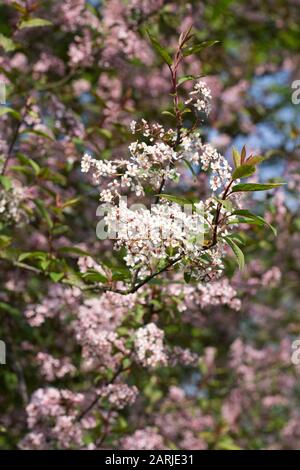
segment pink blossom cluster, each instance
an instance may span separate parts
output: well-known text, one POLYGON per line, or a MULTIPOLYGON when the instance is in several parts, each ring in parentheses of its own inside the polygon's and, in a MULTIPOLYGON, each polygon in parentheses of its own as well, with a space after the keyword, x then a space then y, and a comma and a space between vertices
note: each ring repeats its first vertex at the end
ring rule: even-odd
POLYGON ((102 58, 105 66, 115 63, 123 57, 126 57, 131 59, 136 58, 140 59, 144 64, 150 64, 153 59, 153 53, 147 42, 143 40, 132 25, 129 24, 130 8, 131 10, 130 3, 128 6, 124 3, 116 0, 110 0, 106 5, 103 12, 103 20, 105 39, 105 47, 102 58))
POLYGON ((99 396, 104 399, 106 398, 112 407, 120 410, 129 405, 133 405, 137 398, 138 394, 137 386, 130 387, 126 384, 120 383, 121 384, 116 383, 110 384, 101 388, 98 392, 99 396))
POLYGON ((92 64, 92 46, 93 48, 91 34, 89 30, 85 30, 83 36, 75 36, 74 42, 70 44, 68 54, 70 59, 69 62, 71 67, 88 66, 92 64))
POLYGON ((24 314, 28 322, 31 326, 38 327, 44 323, 46 319, 58 317, 64 319, 72 309, 78 305, 81 295, 81 291, 77 288, 63 287, 58 284, 51 284, 47 296, 45 296, 40 304, 29 304, 26 308, 24 314))
POLYGON ((134 346, 136 355, 139 362, 145 367, 150 368, 154 368, 160 365, 167 365, 167 356, 165 348, 163 342, 164 336, 164 332, 160 329, 153 323, 149 323, 149 324, 145 326, 138 329, 135 334, 134 346))
POLYGON ((175 346, 172 350, 170 357, 170 363, 173 365, 179 364, 187 366, 195 366, 198 364, 199 360, 199 356, 188 349, 177 346, 175 346))
POLYGON ((186 318, 195 311, 199 315, 201 311, 212 307, 227 306, 234 310, 239 311, 241 307, 241 301, 238 297, 237 291, 226 277, 219 280, 212 280, 208 283, 198 283, 194 285, 189 285, 178 282, 170 283, 167 287, 168 294, 172 296, 176 296, 176 306, 179 311, 183 313, 185 318, 186 318))
POLYGON ((215 281, 211 283, 203 284, 198 284, 197 289, 199 296, 197 299, 197 303, 202 307, 200 308, 205 308, 209 306, 226 305, 234 310, 240 310, 241 306, 241 300, 237 297, 237 293, 235 289, 230 285, 228 279, 224 279, 215 281))
POLYGON ((75 325, 76 337, 82 347, 82 354, 86 368, 106 368, 108 367, 115 368, 121 358, 127 355, 129 351, 125 344, 124 338, 119 337, 116 331, 130 311, 135 305, 137 295, 133 294, 126 296, 112 292, 106 292, 99 299, 95 297, 86 300, 79 306, 77 319, 75 325))
POLYGON ((105 275, 105 272, 102 266, 98 263, 90 256, 83 256, 78 258, 78 266, 81 273, 85 273, 89 270, 94 270, 104 275, 105 275))
POLYGON ((166 448, 164 442, 163 438, 154 428, 146 427, 148 428, 140 429, 136 430, 133 434, 125 437, 121 441, 121 448, 124 450, 149 450, 147 449, 156 450, 162 450, 166 448))
POLYGON ((70 357, 64 357, 60 359, 56 358, 49 354, 44 352, 38 352, 36 360, 39 365, 41 374, 44 376, 47 381, 53 381, 62 378, 67 375, 73 375, 76 370, 75 366, 71 362, 70 357))
POLYGON ((209 433, 213 431, 216 425, 213 417, 209 413, 205 414, 198 408, 193 410, 192 403, 192 399, 188 397, 184 390, 178 387, 170 387, 169 392, 163 401, 161 409, 154 415, 154 423, 157 428, 159 433, 163 436, 165 442, 175 442, 177 447, 181 449, 192 450, 204 450, 208 448, 207 443, 203 437, 205 433, 209 433))
POLYGON ((30 402, 26 409, 28 417, 28 426, 31 431, 23 440, 20 445, 21 448, 29 449, 36 448, 47 448, 57 442, 61 448, 67 448, 73 444, 80 446, 82 445, 83 430, 81 423, 76 422, 77 408, 84 402, 84 395, 79 393, 75 393, 65 389, 57 389, 53 387, 36 390, 33 394, 30 402), (52 426, 48 427, 50 422, 52 422, 52 426))

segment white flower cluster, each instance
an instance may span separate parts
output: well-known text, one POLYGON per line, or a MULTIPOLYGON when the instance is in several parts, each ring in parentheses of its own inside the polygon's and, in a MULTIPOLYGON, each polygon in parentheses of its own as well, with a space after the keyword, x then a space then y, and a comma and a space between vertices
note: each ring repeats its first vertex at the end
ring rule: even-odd
POLYGON ((3 222, 10 224, 14 224, 19 225, 28 221, 28 216, 22 205, 24 201, 25 197, 24 191, 22 187, 14 184, 10 189, 5 189, 0 187, 0 217, 3 222))
POLYGON ((114 178, 108 183, 107 188, 100 193, 100 200, 104 202, 112 202, 116 196, 121 196, 121 189, 129 189, 139 196, 144 194, 143 184, 148 183, 154 188, 158 189, 162 178, 176 180, 179 176, 175 169, 169 166, 176 160, 177 154, 171 147, 163 142, 159 142, 149 145, 144 142, 134 142, 129 147, 131 156, 129 160, 121 160, 107 161, 97 160, 85 153, 81 163, 81 168, 82 172, 87 173, 92 167, 94 181, 99 184, 102 177, 109 177, 114 178))
POLYGON ((165 259, 168 255, 173 256, 180 254, 188 255, 195 258, 201 254, 203 241, 205 220, 201 212, 196 211, 192 212, 192 207, 187 205, 184 209, 179 204, 167 202, 163 204, 153 205, 150 210, 142 206, 135 208, 128 208, 124 202, 120 200, 120 205, 111 207, 107 215, 104 219, 110 233, 116 235, 116 248, 126 247, 127 253, 125 259, 126 263, 129 267, 133 267, 141 263, 144 265, 144 271, 162 259, 165 259))
POLYGON ((211 102, 212 98, 210 89, 204 81, 198 81, 194 86, 193 90, 189 93, 191 97, 184 103, 189 105, 192 101, 194 107, 200 112, 204 112, 207 116, 210 113, 211 109, 211 102))
POLYGON ((165 348, 163 343, 164 335, 164 331, 160 329, 153 323, 150 323, 145 326, 140 328, 136 331, 135 342, 134 340, 135 351, 139 362, 145 367, 154 368, 160 365, 167 365, 167 356, 165 348))
MULTIPOLYGON (((174 150, 177 134, 172 128, 167 131, 159 124, 150 124, 143 119, 139 126, 136 121, 132 121, 130 128, 134 134, 139 130, 148 142, 142 141, 135 141, 129 147, 130 156, 128 160, 100 161, 85 153, 81 165, 82 172, 88 172, 92 169, 95 182, 99 184, 102 178, 111 177, 110 181, 100 194, 100 200, 104 202, 112 202, 116 196, 120 196, 122 189, 131 189, 138 197, 144 195, 144 185, 148 184, 155 189, 159 188, 162 180, 170 180, 177 181, 180 175, 174 166, 181 160, 186 158, 190 163, 201 165, 202 171, 212 171, 210 184, 213 191, 217 190, 228 182, 231 172, 231 168, 226 159, 221 155, 209 144, 202 144, 199 132, 190 133, 187 129, 182 129, 180 145, 174 150)), ((191 97, 185 104, 192 103, 200 111, 209 112, 210 108, 211 93, 205 82, 200 81, 195 84, 194 89, 190 93, 191 97)))
MULTIPOLYGON (((102 178, 109 178, 109 182, 100 192, 100 200, 110 205, 108 212, 104 219, 105 224, 104 237, 116 239, 115 248, 126 248, 125 263, 132 269, 139 269, 139 276, 152 274, 161 261, 174 259, 180 257, 180 267, 186 271, 187 265, 193 275, 201 280, 207 272, 219 274, 223 266, 220 257, 222 248, 216 247, 209 249, 209 240, 204 244, 206 237, 212 241, 216 210, 218 210, 220 218, 229 215, 223 207, 219 208, 214 193, 222 194, 230 180, 232 170, 226 159, 213 147, 208 143, 204 144, 198 131, 181 128, 180 133, 176 130, 170 129, 166 131, 160 124, 150 124, 143 119, 140 123, 133 121, 130 127, 133 134, 140 133, 143 139, 133 142, 129 147, 130 156, 128 160, 99 161, 86 153, 82 160, 82 172, 88 172, 92 169, 94 179, 97 184, 102 184, 102 178), (172 204, 161 198, 162 203, 151 207, 151 210, 143 206, 133 210, 122 204, 123 193, 129 190, 139 197, 144 195, 147 189, 152 188, 154 197, 159 190, 160 194, 169 180, 178 181, 180 176, 178 166, 183 161, 211 174, 210 185, 213 197, 192 206, 192 211, 187 213, 176 201, 172 204), (204 251, 211 260, 204 267, 201 259, 204 251)), ((199 111, 210 112, 211 91, 203 81, 198 81, 191 92, 188 103, 192 103, 199 111)), ((225 235, 224 227, 218 227, 218 236, 222 230, 225 235)), ((216 245, 216 237, 212 243, 216 245)))
POLYGON ((218 153, 216 149, 209 144, 205 144, 203 147, 203 152, 200 157, 200 161, 205 172, 209 169, 213 172, 210 181, 211 190, 216 191, 229 181, 231 177, 231 173, 232 169, 227 161, 223 156, 218 153))
POLYGON ((154 138, 158 138, 162 139, 165 135, 166 134, 164 129, 163 126, 158 123, 149 124, 145 119, 142 119, 140 124, 139 125, 136 121, 132 121, 130 125, 130 129, 133 134, 134 134, 139 131, 141 131, 145 138, 146 137, 150 137, 150 141, 154 141, 154 138))
POLYGON ((210 180, 210 184, 212 191, 216 191, 220 188, 224 187, 229 180, 230 180, 232 169, 227 160, 210 144, 203 144, 199 133, 194 133, 193 135, 185 136, 184 135, 182 144, 183 148, 183 156, 192 163, 201 165, 201 169, 206 172, 210 171, 212 175, 210 180))

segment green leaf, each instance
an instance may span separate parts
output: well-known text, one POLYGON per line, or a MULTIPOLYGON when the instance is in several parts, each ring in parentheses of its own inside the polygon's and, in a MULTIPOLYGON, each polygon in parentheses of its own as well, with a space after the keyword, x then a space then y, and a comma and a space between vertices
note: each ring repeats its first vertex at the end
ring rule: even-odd
POLYGON ((51 262, 52 261, 48 260, 44 259, 45 260, 40 260, 39 263, 39 265, 43 271, 46 271, 48 268, 51 262))
POLYGON ((233 148, 232 151, 233 159, 235 167, 236 168, 238 168, 241 164, 241 156, 237 149, 233 148))
POLYGON ((8 304, 9 303, 3 302, 1 300, 0 305, 0 310, 3 309, 1 310, 5 311, 14 316, 18 316, 20 315, 20 311, 17 309, 8 304))
POLYGON ((47 209, 44 203, 41 199, 36 199, 33 201, 37 208, 40 215, 43 220, 43 217, 49 227, 52 228, 53 226, 53 222, 47 209))
POLYGON ((248 210, 236 210, 232 213, 235 215, 238 215, 247 217, 254 220, 255 221, 259 222, 262 225, 264 225, 271 229, 275 236, 277 236, 277 231, 275 227, 269 223, 261 216, 254 214, 248 210))
POLYGON ((217 444, 216 449, 221 450, 242 450, 242 448, 236 445, 233 440, 229 437, 227 436, 223 436, 217 444))
POLYGON ((235 169, 232 175, 232 179, 235 180, 240 178, 244 178, 250 176, 254 174, 256 169, 255 166, 245 164, 240 166, 235 169))
POLYGON ((39 18, 30 18, 32 19, 22 21, 19 26, 19 29, 36 27, 51 26, 54 24, 50 21, 45 19, 39 18))
POLYGON ((52 278, 53 282, 58 282, 64 277, 64 273, 55 272, 51 272, 49 273, 51 280, 52 278))
MULTIPOLYGON (((11 244, 12 240, 12 238, 5 235, 0 235, 0 248, 2 249, 7 247, 11 244)), ((3 256, 3 252, 1 255, 3 256)))
POLYGON ((33 160, 25 155, 21 153, 18 153, 17 156, 21 163, 26 164, 32 167, 36 175, 39 175, 41 169, 39 165, 33 160))
POLYGON ((48 253, 47 252, 39 251, 36 251, 32 252, 27 252, 20 254, 19 258, 18 256, 18 261, 20 261, 20 262, 26 259, 36 259, 43 260, 47 258, 48 257, 48 253))
POLYGON ((176 117, 175 114, 167 110, 165 110, 160 114, 164 115, 168 115, 174 117, 176 117))
POLYGON ((28 161, 28 162, 33 169, 36 175, 39 175, 40 171, 40 166, 33 160, 29 158, 28 161))
POLYGON ((111 267, 112 276, 112 280, 114 281, 121 280, 128 280, 131 278, 131 274, 129 270, 125 268, 120 267, 116 268, 115 267, 111 267))
POLYGON ((191 273, 187 272, 184 272, 184 279, 187 284, 190 282, 191 278, 191 273))
POLYGON ((15 110, 9 107, 5 106, 0 106, 0 116, 7 114, 12 114, 15 118, 20 120, 21 118, 20 113, 19 113, 15 110))
POLYGON ((182 115, 189 113, 192 113, 192 110, 189 108, 184 108, 182 111, 182 115))
POLYGON ((244 164, 246 156, 246 146, 244 145, 241 152, 241 163, 244 164))
POLYGON ((98 128, 97 131, 100 135, 109 140, 112 138, 112 132, 110 130, 103 128, 98 128))
POLYGON ((238 245, 228 236, 225 236, 224 238, 228 244, 230 246, 236 257, 238 265, 241 270, 243 269, 245 264, 244 255, 242 251, 238 245))
POLYGON ((167 50, 160 44, 157 38, 148 31, 147 30, 148 35, 153 47, 156 51, 166 63, 170 66, 171 66, 173 62, 171 57, 167 50))
POLYGON ((26 129, 19 134, 23 135, 30 134, 34 134, 41 137, 51 140, 55 140, 53 137, 45 132, 39 130, 31 129, 26 129))
POLYGON ((187 81, 195 80, 196 78, 196 77, 192 75, 189 75, 181 77, 178 81, 178 85, 180 85, 186 82, 187 81))
POLYGON ((41 179, 48 180, 60 185, 64 186, 66 183, 66 177, 63 175, 59 173, 57 173, 49 169, 51 168, 48 167, 44 167, 46 168, 42 168, 40 173, 39 175, 41 179))
POLYGON ((11 179, 9 177, 2 175, 0 175, 0 183, 7 192, 10 188, 11 190, 12 184, 11 179))
POLYGON ((163 198, 171 202, 178 203, 176 204, 183 205, 191 205, 192 203, 191 201, 185 198, 172 195, 162 194, 158 194, 157 197, 163 198))
POLYGON ((214 199, 218 201, 227 211, 232 211, 233 207, 233 206, 230 200, 225 200, 215 197, 214 199))
POLYGON ((241 218, 236 217, 234 218, 230 218, 232 219, 228 220, 227 225, 230 225, 242 223, 248 223, 245 221, 239 219, 241 218))
POLYGON ((300 218, 296 218, 294 221, 294 225, 297 231, 300 231, 300 218))
POLYGON ((250 157, 246 160, 246 164, 249 165, 256 165, 260 163, 266 159, 265 157, 261 156, 252 156, 250 157))
POLYGON ((59 235, 68 232, 69 228, 69 226, 68 225, 60 224, 55 224, 51 232, 54 235, 59 235))
POLYGON ((262 191, 271 189, 279 187, 285 184, 286 183, 274 183, 264 184, 250 183, 246 183, 244 184, 240 184, 236 185, 232 188, 232 192, 240 192, 244 191, 248 192, 251 191, 262 191))
POLYGON ((94 270, 89 270, 81 276, 86 280, 84 281, 96 282, 105 283, 107 282, 107 278, 102 274, 94 270))
POLYGON ((211 40, 209 41, 205 41, 195 45, 187 47, 182 50, 183 56, 188 56, 192 54, 195 54, 203 50, 204 49, 212 46, 219 42, 220 41, 215 40, 211 40))
POLYGON ((28 175, 32 175, 32 170, 27 167, 29 166, 17 165, 12 165, 11 167, 10 165, 10 170, 11 170, 24 174, 28 175))
POLYGON ((14 50, 18 47, 16 43, 10 38, 7 37, 0 33, 0 45, 4 50, 5 52, 9 52, 14 50))
POLYGON ((228 235, 229 238, 239 245, 245 245, 245 241, 242 236, 238 233, 235 233, 228 235))
POLYGON ((80 202, 81 198, 80 196, 78 197, 72 198, 64 202, 62 206, 63 209, 67 207, 69 207, 75 205, 79 202, 80 202))

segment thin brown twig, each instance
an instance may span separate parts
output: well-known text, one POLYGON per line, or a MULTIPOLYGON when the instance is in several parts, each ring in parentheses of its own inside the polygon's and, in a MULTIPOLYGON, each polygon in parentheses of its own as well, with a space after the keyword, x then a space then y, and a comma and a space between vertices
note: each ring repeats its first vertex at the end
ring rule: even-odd
MULTIPOLYGON (((176 124, 177 134, 175 142, 170 146, 175 150, 181 142, 181 136, 183 121, 182 114, 180 110, 179 101, 178 87, 177 76, 179 66, 183 58, 182 52, 181 52, 184 45, 191 37, 190 33, 191 31, 192 25, 187 28, 187 29, 180 37, 178 45, 175 54, 173 64, 169 66, 171 77, 171 93, 173 97, 173 105, 174 111, 176 118, 176 124)), ((162 192, 165 184, 165 177, 163 177, 160 184, 155 200, 156 205, 159 201, 159 196, 162 192)))
MULTIPOLYGON (((98 402, 101 398, 101 394, 97 394, 96 396, 86 408, 76 417, 76 422, 81 421, 86 414, 93 409, 93 408, 98 402)), ((118 378, 121 373, 126 371, 130 369, 131 366, 124 368, 122 363, 121 363, 112 377, 109 381, 107 381, 102 385, 107 386, 113 383, 118 378)), ((128 357, 130 357, 130 353, 128 357)))

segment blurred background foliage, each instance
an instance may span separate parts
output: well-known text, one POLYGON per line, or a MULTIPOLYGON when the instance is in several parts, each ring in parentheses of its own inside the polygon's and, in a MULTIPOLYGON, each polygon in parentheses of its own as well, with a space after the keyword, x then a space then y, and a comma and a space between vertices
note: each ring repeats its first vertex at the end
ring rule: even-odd
MULTIPOLYGON (((268 448, 298 448, 300 435, 300 406, 299 368, 291 363, 291 342, 300 336, 298 313, 300 256, 299 167, 300 104, 292 104, 292 81, 299 79, 300 47, 300 1, 292 0, 115 2, 6 1, 0 2, 0 79, 6 86, 6 103, 0 107, 1 154, 10 156, 8 168, 0 183, 7 189, 18 180, 24 190, 18 210, 24 226, 0 216, 0 308, 1 314, 0 337, 7 342, 7 364, 0 366, 1 393, 0 444, 2 448, 15 448, 26 431, 25 406, 32 392, 44 384, 35 359, 38 350, 45 350, 54 355, 70 355, 78 368, 74 378, 58 381, 66 387, 82 391, 103 376, 79 371, 80 351, 67 326, 74 313, 65 296, 58 298, 59 308, 68 313, 67 319, 50 318, 39 328, 30 327, 24 314, 28 305, 48 302, 50 285, 75 286, 86 282, 77 267, 77 259, 86 252, 109 269, 114 279, 127 280, 128 275, 120 253, 111 254, 111 246, 96 239, 98 192, 80 173, 80 159, 84 150, 104 159, 126 155, 128 144, 132 139, 128 123, 142 118, 173 126, 172 118, 161 113, 170 107, 168 69, 151 48, 146 31, 151 31, 170 52, 174 51, 179 33, 192 23, 198 41, 219 41, 187 60, 181 73, 204 77, 212 90, 213 108, 210 119, 201 126, 202 137, 213 143, 231 159, 231 147, 246 148, 268 157, 261 167, 260 181, 284 179, 288 185, 271 194, 254 196, 251 209, 277 227, 278 236, 259 226, 243 226, 240 234, 247 262, 246 270, 239 272, 231 255, 226 259, 226 273, 242 302, 241 310, 236 311, 225 305, 209 306, 194 312, 183 322, 178 297, 167 295, 167 277, 152 282, 151 291, 129 316, 123 326, 125 336, 134 322, 158 314, 169 343, 190 348, 202 356, 200 370, 179 366, 157 370, 152 374, 137 367, 132 370, 128 381, 144 392, 137 406, 120 414, 106 440, 106 445, 115 447, 123 436, 145 426, 156 426, 169 448, 253 449, 268 448), (170 386, 183 387, 186 395, 182 402, 170 399, 170 386), (188 435, 191 419, 201 422, 192 437, 188 435), (178 422, 176 434, 167 431, 174 422, 178 422), (40 18, 46 22, 35 25, 33 18, 40 18), (211 418, 206 426, 203 417, 211 418)), ((196 180, 184 176, 181 185, 183 195, 201 197, 206 194, 206 183, 198 174, 196 180)), ((86 442, 94 442, 96 436, 90 435, 86 442)))

